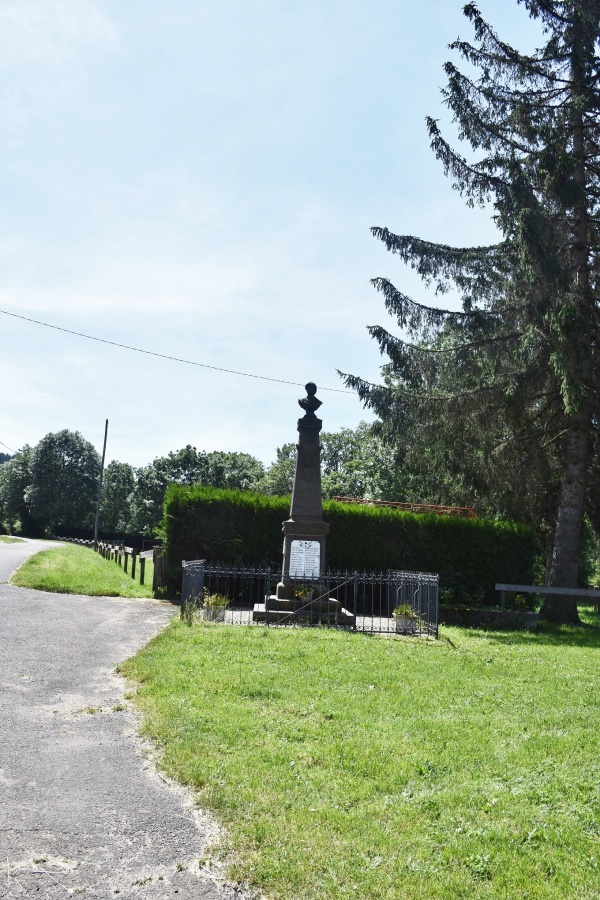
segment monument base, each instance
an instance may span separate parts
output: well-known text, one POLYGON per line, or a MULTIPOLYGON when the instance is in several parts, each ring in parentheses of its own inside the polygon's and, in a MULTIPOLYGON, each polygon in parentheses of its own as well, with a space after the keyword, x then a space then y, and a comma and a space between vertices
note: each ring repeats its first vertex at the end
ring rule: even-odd
POLYGON ((265 599, 265 603, 253 605, 253 620, 257 622, 268 622, 286 624, 292 624, 293 622, 315 624, 338 624, 347 627, 354 627, 356 620, 354 615, 343 607, 339 601, 330 597, 325 586, 321 584, 315 584, 310 587, 301 583, 279 582, 275 594, 265 599))
POLYGON ((356 624, 356 616, 343 607, 339 600, 323 599, 308 600, 304 597, 297 597, 293 599, 279 599, 276 594, 272 594, 264 603, 255 603, 252 615, 254 622, 270 622, 274 625, 291 625, 295 623, 302 624, 317 625, 321 622, 325 625, 342 625, 348 628, 353 628, 356 624))

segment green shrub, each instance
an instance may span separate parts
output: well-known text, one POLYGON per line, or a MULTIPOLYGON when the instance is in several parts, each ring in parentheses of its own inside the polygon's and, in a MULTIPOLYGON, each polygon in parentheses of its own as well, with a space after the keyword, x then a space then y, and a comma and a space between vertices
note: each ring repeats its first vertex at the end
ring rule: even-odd
POLYGON ((406 603, 396 606, 392 611, 392 615, 400 617, 415 617, 415 614, 410 603, 406 603))
MULTIPOLYGON (((386 507, 357 506, 327 501, 323 504, 323 517, 331 525, 327 545, 327 565, 332 568, 366 571, 396 569, 440 573, 440 586, 445 602, 483 606, 497 601, 495 582, 532 583, 540 551, 539 539, 531 529, 510 521, 500 522, 478 519, 467 519, 431 514, 419 515, 386 507)), ((162 531, 169 561, 169 589, 174 594, 181 589, 181 560, 203 559, 239 564, 280 566, 282 555, 282 522, 289 517, 290 498, 200 487, 174 485, 167 491, 162 531)))
POLYGON ((224 609, 229 607, 231 601, 228 597, 218 594, 209 594, 202 600, 202 608, 205 610, 211 610, 224 609))

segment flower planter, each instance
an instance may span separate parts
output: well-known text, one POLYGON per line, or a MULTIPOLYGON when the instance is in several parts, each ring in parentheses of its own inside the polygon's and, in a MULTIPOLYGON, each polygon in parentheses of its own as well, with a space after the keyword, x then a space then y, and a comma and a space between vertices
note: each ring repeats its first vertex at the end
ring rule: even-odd
POLYGON ((395 622, 395 629, 397 633, 408 634, 416 634, 418 618, 415 616, 393 614, 393 618, 395 622))
POLYGON ((203 619, 211 621, 221 622, 225 622, 225 607, 210 607, 202 609, 202 614, 203 619))

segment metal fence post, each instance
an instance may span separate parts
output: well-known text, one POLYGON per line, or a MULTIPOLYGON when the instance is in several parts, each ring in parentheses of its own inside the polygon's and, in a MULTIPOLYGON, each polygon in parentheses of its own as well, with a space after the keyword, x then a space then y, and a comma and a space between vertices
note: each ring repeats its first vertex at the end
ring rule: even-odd
POLYGON ((192 603, 196 606, 203 593, 205 577, 205 560, 186 561, 182 560, 182 567, 181 614, 181 619, 185 619, 188 605, 192 603))
POLYGON ((355 572, 353 580, 354 584, 353 595, 353 606, 354 626, 354 630, 358 629, 357 628, 357 619, 358 597, 358 574, 359 573, 355 572))
POLYGON ((270 604, 271 590, 271 567, 269 566, 267 567, 266 578, 265 605, 265 623, 268 627, 269 621, 270 604))

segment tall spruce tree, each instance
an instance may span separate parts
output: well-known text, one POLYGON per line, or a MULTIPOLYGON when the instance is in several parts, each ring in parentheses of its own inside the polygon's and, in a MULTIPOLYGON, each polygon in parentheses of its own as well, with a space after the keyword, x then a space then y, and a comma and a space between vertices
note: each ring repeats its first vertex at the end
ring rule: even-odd
MULTIPOLYGON (((454 288, 463 302, 460 313, 418 304, 383 277, 373 281, 408 340, 393 336, 379 325, 368 329, 390 361, 383 368, 383 386, 374 386, 355 376, 345 375, 345 380, 378 415, 390 435, 414 428, 416 447, 443 446, 457 456, 468 481, 512 463, 513 490, 525 494, 529 478, 547 486, 546 517, 552 529, 546 579, 553 586, 575 587, 583 518, 587 508, 593 520, 599 503, 589 493, 595 480, 599 412, 598 379, 600 236, 600 0, 518 0, 541 25, 544 45, 530 56, 507 44, 484 19, 475 3, 468 3, 463 11, 474 27, 474 41, 457 40, 451 46, 469 64, 465 72, 449 61, 445 66, 448 83, 441 93, 459 128, 459 138, 472 146, 469 159, 451 147, 433 118, 426 119, 433 150, 468 205, 491 205, 501 239, 493 246, 454 248, 376 227, 372 233, 440 295, 454 288)), ((574 598, 548 597, 541 614, 551 621, 579 621, 574 598)))

